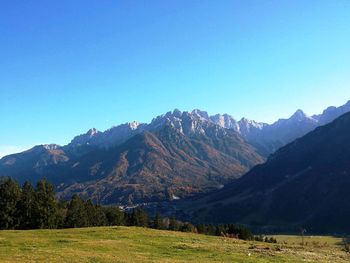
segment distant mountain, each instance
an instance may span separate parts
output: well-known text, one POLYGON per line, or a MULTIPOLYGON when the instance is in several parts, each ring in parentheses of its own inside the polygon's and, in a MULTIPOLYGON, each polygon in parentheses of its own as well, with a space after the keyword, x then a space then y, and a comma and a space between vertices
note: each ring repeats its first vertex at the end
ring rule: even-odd
POLYGON ((263 157, 235 131, 223 128, 202 118, 195 113, 175 111, 155 118, 149 125, 129 124, 117 127, 102 133, 92 129, 86 134, 74 138, 71 143, 64 147, 41 145, 23 153, 7 156, 0 160, 0 174, 12 176, 21 181, 28 180, 34 181, 41 177, 45 176, 57 186, 60 197, 68 197, 75 193, 88 197, 100 202, 126 204, 176 199, 208 191, 220 187, 243 174, 255 165, 264 161, 263 157), (115 136, 113 140, 107 140, 108 136, 115 136))
POLYGON ((212 222, 238 222, 256 226, 268 226, 279 229, 292 229, 296 230, 301 226, 312 232, 346 232, 350 233, 350 191, 350 113, 346 113, 331 123, 321 127, 296 140, 280 149, 269 158, 266 163, 257 166, 239 179, 221 189, 187 204, 190 208, 193 218, 200 218, 212 222))
POLYGON ((91 129, 85 134, 77 136, 67 145, 68 148, 73 147, 88 145, 93 146, 97 146, 100 148, 108 148, 113 147, 124 142, 128 139, 137 134, 141 132, 145 129, 146 124, 142 124, 134 121, 134 122, 123 124, 109 129, 104 132, 101 132, 94 128, 91 129))
POLYGON ((81 156, 91 151, 98 149, 108 149, 116 146, 121 144, 135 135, 140 133, 145 130, 146 124, 139 123, 134 121, 135 122, 128 123, 113 127, 103 132, 101 132, 94 128, 90 129, 87 133, 77 136, 67 145, 61 148, 70 153, 74 156, 81 156))
POLYGON ((332 121, 336 118, 350 111, 350 101, 347 102, 347 103, 342 106, 338 107, 334 107, 334 106, 329 107, 325 110, 324 110, 322 114, 317 115, 313 115, 312 118, 318 121, 319 125, 324 125, 332 121))
POLYGON ((307 116, 302 110, 298 110, 288 119, 280 119, 276 122, 270 125, 264 125, 261 129, 257 130, 253 133, 246 133, 245 136, 252 144, 262 147, 267 153, 273 153, 279 148, 296 139, 304 135, 313 130, 320 125, 317 121, 311 117, 307 116))
POLYGON ((330 107, 323 111, 323 113, 318 115, 308 116, 300 109, 295 112, 289 119, 280 119, 272 124, 260 123, 250 120, 244 118, 237 122, 230 116, 225 114, 223 115, 216 115, 209 118, 215 123, 223 127, 233 129, 240 133, 248 142, 258 148, 263 155, 268 155, 274 152, 281 147, 313 130, 317 127, 327 124, 343 114, 350 111, 350 100, 345 105, 338 107, 330 107))
POLYGON ((102 132, 93 128, 86 133, 75 137, 70 143, 64 146, 54 145, 40 145, 24 152, 3 157, 0 161, 0 175, 13 176, 22 182, 26 180, 36 181, 45 176, 55 183, 62 196, 68 196, 76 192, 106 202, 115 202, 124 203, 169 199, 188 196, 217 188, 239 177, 256 164, 263 162, 269 155, 282 146, 339 116, 350 109, 350 102, 338 108, 330 107, 321 114, 309 117, 300 110, 288 119, 281 119, 270 125, 243 118, 238 121, 228 114, 210 116, 207 112, 196 109, 191 112, 172 111, 157 117, 149 124, 134 122, 119 125, 102 132))
POLYGON ((40 145, 36 146, 29 150, 16 154, 6 156, 0 159, 0 175, 5 176, 12 176, 21 181, 28 180, 35 182, 45 176, 47 167, 55 166, 59 167, 69 161, 70 158, 60 145, 50 144, 52 145, 40 145))
POLYGON ((267 156, 274 152, 281 147, 313 130, 317 127, 327 124, 343 114, 350 111, 350 100, 345 105, 338 107, 328 107, 322 114, 310 116, 306 115, 303 111, 299 109, 288 119, 280 119, 272 124, 258 122, 244 118, 238 121, 228 114, 217 114, 210 117, 207 112, 199 110, 192 111, 192 113, 203 119, 211 122, 227 129, 232 129, 240 134, 251 144, 258 149, 263 156, 267 156))
MULTIPOLYGON (((226 129, 231 129, 237 132, 247 140, 252 145, 259 150, 261 155, 267 156, 288 143, 306 134, 319 126, 327 124, 343 114, 350 111, 350 100, 345 105, 338 107, 328 107, 323 113, 318 115, 308 116, 300 109, 295 112, 289 119, 280 119, 272 124, 258 122, 244 118, 238 121, 228 114, 218 114, 211 116, 206 112, 196 109, 189 113, 199 119, 218 125, 226 129)), ((100 132, 95 129, 91 129, 85 134, 78 136, 67 146, 78 154, 82 153, 86 153, 87 149, 93 149, 94 147, 103 148, 109 148, 121 144, 131 137, 144 131, 149 131, 153 130, 158 126, 164 125, 167 120, 171 120, 173 126, 179 128, 178 118, 182 117, 182 112, 176 109, 172 112, 157 117, 149 124, 145 124, 134 122, 120 125, 112 128, 104 132, 100 132)))

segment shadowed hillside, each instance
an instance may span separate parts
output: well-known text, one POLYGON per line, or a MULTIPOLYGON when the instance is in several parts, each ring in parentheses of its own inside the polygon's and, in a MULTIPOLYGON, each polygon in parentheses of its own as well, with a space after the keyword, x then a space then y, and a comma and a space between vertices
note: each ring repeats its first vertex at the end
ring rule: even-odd
POLYGON ((288 228, 297 229, 302 226, 313 232, 350 232, 349 222, 350 218, 350 191, 350 132, 350 113, 347 113, 326 126, 320 127, 314 131, 280 149, 268 159, 267 163, 257 166, 238 180, 218 191, 197 200, 190 204, 193 218, 203 218, 207 221, 222 222, 240 222, 257 226, 269 226, 279 228, 288 228))

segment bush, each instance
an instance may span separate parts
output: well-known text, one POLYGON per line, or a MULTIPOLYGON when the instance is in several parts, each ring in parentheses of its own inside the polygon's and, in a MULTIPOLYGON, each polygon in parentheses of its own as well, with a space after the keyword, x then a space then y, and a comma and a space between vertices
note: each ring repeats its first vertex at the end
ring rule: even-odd
POLYGON ((269 237, 271 238, 261 235, 257 236, 254 236, 254 240, 256 241, 270 243, 277 243, 277 240, 273 237, 269 237))

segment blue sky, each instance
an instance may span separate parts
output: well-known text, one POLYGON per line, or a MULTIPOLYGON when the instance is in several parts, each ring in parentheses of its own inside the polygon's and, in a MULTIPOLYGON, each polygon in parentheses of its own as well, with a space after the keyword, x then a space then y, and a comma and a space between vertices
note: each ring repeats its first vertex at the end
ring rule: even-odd
POLYGON ((152 118, 175 108, 186 110, 197 108, 213 113, 229 113, 238 119, 244 116, 259 121, 272 122, 281 117, 289 117, 298 107, 310 114, 319 113, 327 106, 344 104, 350 97, 350 0, 289 1, 277 0, 255 1, 169 0, 101 1, 97 0, 51 1, 0 0, 0 111, 1 115, 0 156, 11 152, 15 152, 39 143, 68 143, 74 136, 94 127, 103 130, 113 125, 135 120, 149 122, 152 118))

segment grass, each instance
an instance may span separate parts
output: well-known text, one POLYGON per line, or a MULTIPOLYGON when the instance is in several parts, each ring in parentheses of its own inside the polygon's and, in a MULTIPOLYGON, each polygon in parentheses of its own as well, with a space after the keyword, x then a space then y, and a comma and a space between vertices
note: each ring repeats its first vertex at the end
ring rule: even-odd
POLYGON ((133 227, 101 227, 97 228, 91 228, 56 230, 4 231, 0 231, 0 262, 205 262, 320 262, 349 262, 350 255, 343 251, 338 239, 331 237, 306 237, 304 242, 309 242, 303 248, 300 244, 300 238, 292 236, 275 236, 280 243, 276 244, 270 244, 259 242, 253 242, 187 233, 164 231, 133 227), (314 239, 317 243, 313 243, 314 239))
MULTIPOLYGON (((342 242, 342 238, 338 237, 328 236, 304 236, 304 242, 305 246, 314 245, 312 246, 316 245, 328 247, 337 247, 341 246, 342 242)), ((302 241, 302 240, 301 236, 291 235, 275 235, 272 237, 274 237, 281 243, 292 244, 301 245, 302 241)))

